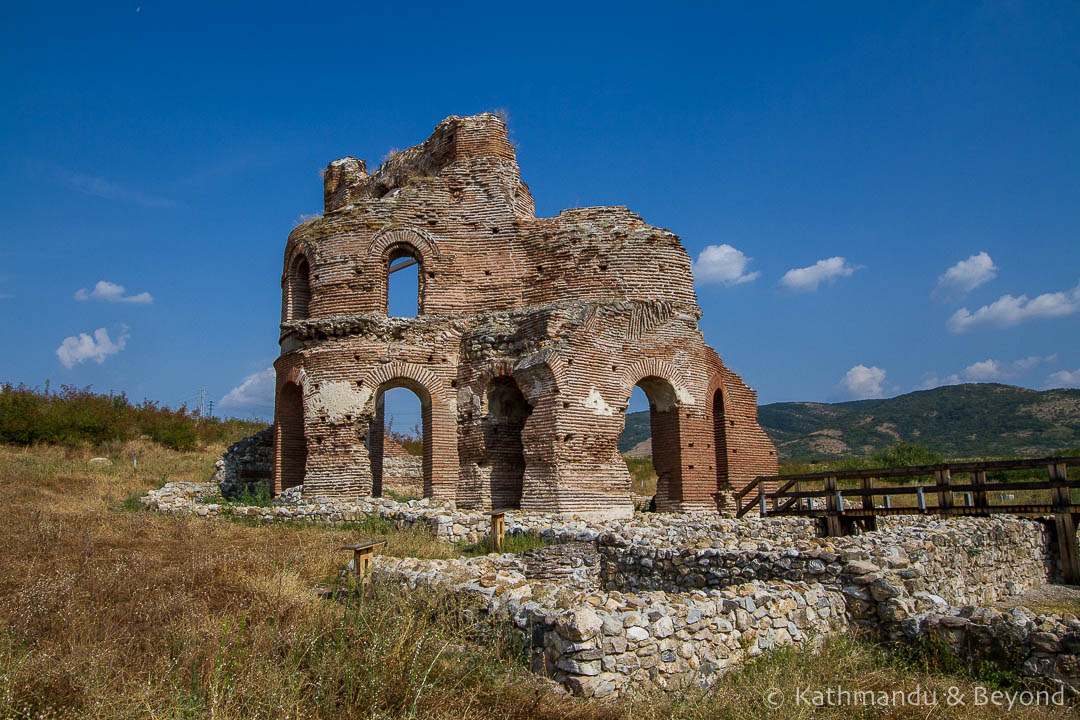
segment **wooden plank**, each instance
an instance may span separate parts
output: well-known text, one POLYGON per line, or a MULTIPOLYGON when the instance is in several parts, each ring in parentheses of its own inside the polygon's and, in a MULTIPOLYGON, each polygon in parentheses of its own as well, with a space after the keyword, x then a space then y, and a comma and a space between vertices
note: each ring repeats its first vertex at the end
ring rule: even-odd
POLYGON ((943 509, 953 508, 954 503, 953 492, 950 487, 951 483, 951 472, 948 468, 935 472, 937 490, 938 508, 943 509))
POLYGON ((828 471, 777 476, 761 476, 758 480, 777 481, 794 479, 799 480, 823 480, 827 477, 835 477, 840 480, 867 477, 883 478, 892 477, 907 477, 921 475, 932 475, 939 470, 947 469, 952 472, 967 473, 978 471, 996 471, 1041 468, 1051 464, 1064 464, 1068 466, 1080 466, 1080 456, 1031 459, 984 461, 945 463, 925 466, 914 466, 898 468, 874 468, 863 470, 837 471, 828 471))
MULTIPOLYGON (((1069 508, 1070 504, 1069 488, 1063 481, 1062 486, 1053 488, 1052 497, 1055 510, 1055 528, 1060 560, 1062 565, 1064 583, 1072 585, 1080 584, 1080 550, 1077 543, 1077 529, 1075 520, 1069 508)), ((1047 466, 1051 480, 1067 481, 1067 472, 1066 465, 1061 463, 1053 463, 1047 466)))
POLYGON ((832 494, 826 496, 826 506, 827 510, 825 531, 827 537, 834 537, 843 535, 843 529, 840 515, 842 511, 837 502, 837 479, 835 476, 825 477, 825 491, 831 491, 832 494))
POLYGON ((973 487, 973 503, 976 508, 984 508, 988 506, 987 495, 985 490, 979 489, 986 485, 986 472, 981 470, 971 473, 971 484, 973 487))

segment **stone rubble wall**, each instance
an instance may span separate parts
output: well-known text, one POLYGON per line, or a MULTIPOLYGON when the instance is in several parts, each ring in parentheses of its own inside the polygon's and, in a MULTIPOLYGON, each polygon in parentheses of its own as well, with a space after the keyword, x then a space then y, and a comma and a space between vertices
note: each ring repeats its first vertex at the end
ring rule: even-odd
POLYGON ((1036 684, 1047 685, 1054 689, 1063 688, 1069 697, 1080 696, 1080 624, 1075 615, 1036 615, 1025 608, 1018 607, 1006 612, 992 608, 939 606, 933 611, 908 618, 901 623, 905 641, 915 644, 930 642, 944 644, 975 669, 988 660, 1006 668, 1018 668, 1022 676, 1036 684))
POLYGON ((699 591, 685 594, 601 592, 582 583, 531 582, 520 566, 496 556, 466 560, 421 560, 380 556, 375 563, 375 577, 412 588, 441 588, 473 600, 479 613, 493 620, 510 622, 521 634, 530 648, 532 670, 557 682, 575 695, 600 698, 653 688, 668 690, 709 685, 722 673, 774 647, 813 645, 828 634, 847 628, 842 595, 813 583, 748 583, 723 590, 699 591))
MULTIPOLYGON (((530 644, 533 669, 578 695, 606 697, 637 688, 675 689, 711 683, 717 674, 775 646, 815 644, 822 636, 857 626, 884 640, 911 643, 944 642, 975 663, 991 659, 1046 684, 1064 683, 1070 693, 1080 686, 1080 624, 1074 616, 1035 616, 1021 609, 1006 613, 984 607, 1055 579, 1059 574, 1047 529, 1041 523, 1004 516, 962 519, 912 518, 882 523, 882 530, 857 536, 817 539, 812 522, 793 518, 728 519, 712 515, 643 513, 608 521, 515 511, 506 516, 507 533, 536 533, 553 545, 520 553, 451 560, 377 557, 376 574, 409 587, 436 586, 475 600, 482 616, 512 623, 530 644)), ((250 508, 198 502, 215 491, 215 483, 170 483, 142 498, 145 504, 160 511, 213 516, 232 514, 274 522, 302 520, 337 524, 377 515, 403 528, 420 527, 447 542, 477 542, 491 529, 487 514, 460 511, 427 499, 400 503, 381 498, 313 503, 296 487, 281 498, 298 504, 250 508)))
MULTIPOLYGON (((452 504, 429 498, 399 502, 384 498, 367 497, 354 500, 343 500, 307 497, 301 485, 282 492, 272 506, 242 506, 198 502, 218 489, 214 483, 173 482, 149 492, 140 500, 144 505, 162 512, 190 513, 205 517, 227 514, 256 518, 268 522, 297 521, 324 522, 333 524, 363 520, 366 516, 375 515, 391 521, 401 528, 422 527, 439 539, 449 542, 477 542, 490 531, 490 516, 483 512, 455 509, 452 504)), ((593 542, 604 532, 614 532, 634 543, 650 539, 655 543, 680 544, 715 537, 731 537, 753 542, 784 542, 791 537, 812 538, 812 524, 798 519, 735 520, 712 513, 636 513, 631 517, 602 520, 588 515, 581 517, 571 514, 513 511, 506 514, 505 525, 507 534, 536 534, 550 543, 593 542)))
POLYGON ((239 441, 228 447, 223 455, 215 464, 216 471, 213 479, 223 497, 237 497, 245 493, 256 493, 261 486, 269 489, 271 483, 273 450, 273 428, 268 428, 239 441))
POLYGON ((601 575, 603 587, 610 590, 661 590, 676 592, 707 588, 721 588, 753 580, 817 582, 846 594, 854 618, 867 624, 897 622, 918 610, 918 593, 933 593, 952 605, 990 604, 1056 578, 1056 564, 1047 527, 1037 522, 1001 516, 969 519, 908 518, 906 523, 863 535, 829 538, 787 536, 786 542, 745 542, 732 535, 679 546, 644 537, 632 541, 614 532, 602 534, 598 545, 603 561, 601 575))

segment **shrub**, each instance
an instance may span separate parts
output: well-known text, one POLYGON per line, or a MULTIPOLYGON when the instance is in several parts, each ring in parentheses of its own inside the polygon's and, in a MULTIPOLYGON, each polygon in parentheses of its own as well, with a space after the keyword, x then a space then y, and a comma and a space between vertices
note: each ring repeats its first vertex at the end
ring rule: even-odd
POLYGON ((51 392, 47 384, 44 391, 7 383, 0 385, 0 442, 22 445, 41 443, 60 445, 101 445, 108 442, 132 440, 144 436, 165 447, 181 451, 189 451, 213 442, 230 443, 266 427, 263 423, 231 419, 203 418, 183 406, 175 410, 147 401, 134 406, 123 393, 106 395, 92 392, 91 387, 62 386, 60 392, 51 392))

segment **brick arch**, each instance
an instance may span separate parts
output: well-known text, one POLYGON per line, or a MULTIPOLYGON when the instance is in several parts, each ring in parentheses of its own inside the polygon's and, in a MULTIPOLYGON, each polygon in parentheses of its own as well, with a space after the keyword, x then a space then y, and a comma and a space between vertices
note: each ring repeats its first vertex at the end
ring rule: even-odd
POLYGON ((711 378, 705 399, 712 428, 713 452, 715 460, 716 490, 728 485, 729 478, 728 473, 729 468, 728 449, 728 419, 731 415, 729 408, 730 399, 722 377, 722 372, 718 371, 711 378), (716 399, 718 392, 720 401, 718 413, 716 399))
POLYGON ((644 378, 655 377, 664 380, 671 385, 675 395, 675 406, 682 404, 681 398, 691 397, 685 377, 675 366, 668 362, 652 358, 646 358, 633 363, 622 372, 620 384, 623 390, 622 401, 623 407, 628 404, 634 387, 644 378))
POLYGON ((363 387, 376 391, 386 384, 392 381, 406 381, 402 386, 422 389, 431 402, 439 401, 446 403, 449 397, 445 383, 424 366, 398 361, 381 365, 367 373, 362 380, 363 387))
POLYGON ((279 372, 275 392, 274 423, 274 456, 272 468, 272 486, 275 493, 301 484, 305 481, 308 450, 305 417, 306 413, 305 402, 307 387, 307 375, 302 367, 292 366, 283 374, 279 372))
POLYGON ((399 244, 407 244, 415 248, 421 256, 421 261, 429 261, 440 257, 438 243, 432 235, 423 230, 412 228, 384 229, 375 234, 369 243, 366 252, 367 258, 382 258, 389 248, 399 244))
POLYGON ((513 365, 512 374, 523 374, 537 371, 543 368, 549 373, 553 380, 555 387, 555 394, 561 394, 563 389, 567 387, 568 373, 564 361, 554 350, 546 349, 520 359, 513 365))
POLYGON ((300 256, 306 259, 310 268, 315 268, 315 261, 314 254, 305 244, 298 242, 288 242, 285 252, 282 279, 282 283, 286 282, 291 269, 293 265, 300 256))
POLYGON ((294 383, 301 387, 301 389, 306 391, 307 387, 307 374, 304 368, 295 366, 290 368, 286 374, 282 379, 282 383, 294 383))
POLYGON ((362 380, 362 386, 373 391, 369 403, 374 405, 373 422, 369 436, 369 450, 372 466, 373 494, 381 494, 384 431, 382 393, 397 387, 404 387, 414 392, 420 399, 423 431, 423 468, 425 497, 442 497, 453 498, 456 490, 459 469, 457 447, 456 421, 450 396, 443 381, 425 367, 400 361, 383 365, 370 371, 362 380))

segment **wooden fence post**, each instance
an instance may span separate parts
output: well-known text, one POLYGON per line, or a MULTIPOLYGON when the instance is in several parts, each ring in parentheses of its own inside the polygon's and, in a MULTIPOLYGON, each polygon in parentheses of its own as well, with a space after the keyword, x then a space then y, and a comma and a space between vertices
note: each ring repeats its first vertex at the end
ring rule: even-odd
MULTIPOLYGON (((872 514, 863 519, 863 528, 868 531, 873 531, 877 529, 877 516, 872 514)), ((862 496, 862 509, 873 512, 874 508, 874 495, 867 493, 862 496)), ((865 477, 860 479, 860 483, 863 490, 871 490, 874 485, 874 479, 870 477, 865 477)))
POLYGON ((937 489, 938 505, 938 510, 941 514, 950 515, 953 505, 953 494, 950 488, 951 484, 951 470, 947 469, 935 471, 937 489))
MULTIPOLYGON (((988 507, 986 491, 981 489, 974 492, 974 507, 986 510, 988 507)), ((986 471, 977 471, 971 474, 972 484, 981 487, 986 485, 986 471)))
POLYGON ((504 545, 505 533, 505 509, 497 509, 489 513, 491 520, 491 535, 493 550, 500 553, 504 545))
POLYGON ((834 476, 829 476, 824 479, 825 490, 830 492, 826 498, 826 507, 827 511, 825 528, 827 537, 841 536, 843 534, 842 525, 840 514, 842 510, 838 505, 837 498, 838 492, 837 478, 834 476))
POLYGON ((1065 464, 1052 464, 1048 466, 1050 481, 1056 481, 1061 483, 1052 489, 1053 502, 1055 514, 1055 526, 1060 559, 1062 564, 1064 582, 1071 585, 1080 584, 1080 549, 1078 549, 1076 524, 1070 509, 1070 490, 1067 485, 1067 468, 1065 464))

